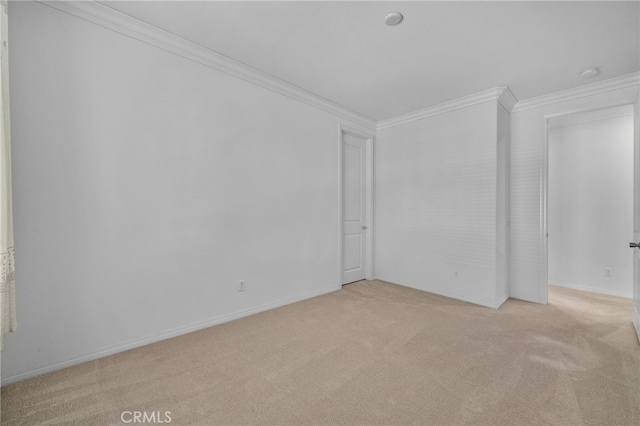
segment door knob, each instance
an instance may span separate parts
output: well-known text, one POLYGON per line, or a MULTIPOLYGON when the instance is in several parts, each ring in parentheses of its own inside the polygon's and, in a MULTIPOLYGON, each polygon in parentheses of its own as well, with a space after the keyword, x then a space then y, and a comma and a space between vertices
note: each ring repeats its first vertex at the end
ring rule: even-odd
POLYGON ((630 242, 629 245, 630 248, 640 248, 640 243, 638 243, 630 242))
POLYGON ((368 229, 368 227, 364 225, 360 228, 364 230, 368 229))

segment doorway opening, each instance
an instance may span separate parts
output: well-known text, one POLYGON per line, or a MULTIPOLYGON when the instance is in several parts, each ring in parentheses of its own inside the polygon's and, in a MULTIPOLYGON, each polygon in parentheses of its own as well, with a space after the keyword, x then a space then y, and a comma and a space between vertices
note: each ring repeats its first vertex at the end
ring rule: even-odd
POLYGON ((554 292, 567 292, 566 288, 604 295, 629 299, 629 306, 633 297, 634 255, 628 245, 634 234, 634 132, 634 105, 624 105, 616 107, 565 115, 548 119, 547 124, 548 161, 546 218, 547 266, 547 297, 553 298, 554 292))

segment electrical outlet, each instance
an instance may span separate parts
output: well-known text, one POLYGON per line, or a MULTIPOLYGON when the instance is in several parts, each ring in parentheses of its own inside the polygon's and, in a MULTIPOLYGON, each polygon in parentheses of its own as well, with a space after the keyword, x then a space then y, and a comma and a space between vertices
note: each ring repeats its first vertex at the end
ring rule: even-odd
POLYGON ((245 283, 244 279, 239 281, 238 292, 242 292, 246 290, 245 283))
POLYGON ((604 276, 607 277, 612 277, 613 275, 613 269, 609 267, 605 267, 607 268, 604 268, 604 276))
POLYGON ((458 271, 454 271, 454 279, 458 279, 459 278, 459 274, 458 271))

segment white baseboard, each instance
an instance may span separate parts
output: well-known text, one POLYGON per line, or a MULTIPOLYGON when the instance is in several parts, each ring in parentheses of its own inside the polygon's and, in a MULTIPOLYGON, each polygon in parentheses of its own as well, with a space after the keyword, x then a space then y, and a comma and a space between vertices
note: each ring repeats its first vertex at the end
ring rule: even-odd
POLYGON ((422 291, 438 295, 447 297, 458 300, 490 308, 497 309, 510 298, 506 295, 499 299, 493 302, 472 298, 449 292, 438 289, 428 288, 421 288, 416 286, 405 284, 401 284, 396 282, 392 279, 388 279, 379 277, 377 279, 397 285, 422 291))
POLYGON ((633 321, 636 333, 639 342, 640 344, 640 314, 637 307, 634 307, 634 316, 633 321))
POLYGON ((493 307, 495 309, 497 309, 503 305, 509 298, 509 295, 505 295, 503 296, 497 300, 494 306, 490 306, 493 307))
POLYGON ((583 291, 595 293, 631 299, 632 295, 631 290, 627 293, 628 292, 621 292, 613 290, 603 289, 574 284, 568 283, 563 283, 555 281, 549 281, 549 284, 562 287, 570 288, 583 291))
POLYGON ((49 364, 37 366, 33 369, 9 376, 2 379, 2 386, 83 363, 128 350, 213 326, 251 315, 294 303, 340 290, 343 286, 333 286, 304 294, 295 297, 283 299, 279 301, 262 305, 252 308, 216 317, 189 325, 168 330, 155 335, 133 340, 125 343, 116 345, 74 357, 49 364))

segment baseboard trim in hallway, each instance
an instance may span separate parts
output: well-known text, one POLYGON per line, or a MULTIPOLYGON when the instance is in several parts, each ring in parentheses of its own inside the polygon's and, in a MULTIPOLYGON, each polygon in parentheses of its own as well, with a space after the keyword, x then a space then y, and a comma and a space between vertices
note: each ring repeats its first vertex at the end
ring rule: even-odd
POLYGON ((580 285, 569 283, 565 283, 554 281, 549 281, 549 285, 568 288, 586 292, 601 294, 611 296, 629 299, 633 298, 632 297, 632 292, 626 293, 611 290, 605 290, 597 288, 580 285))

